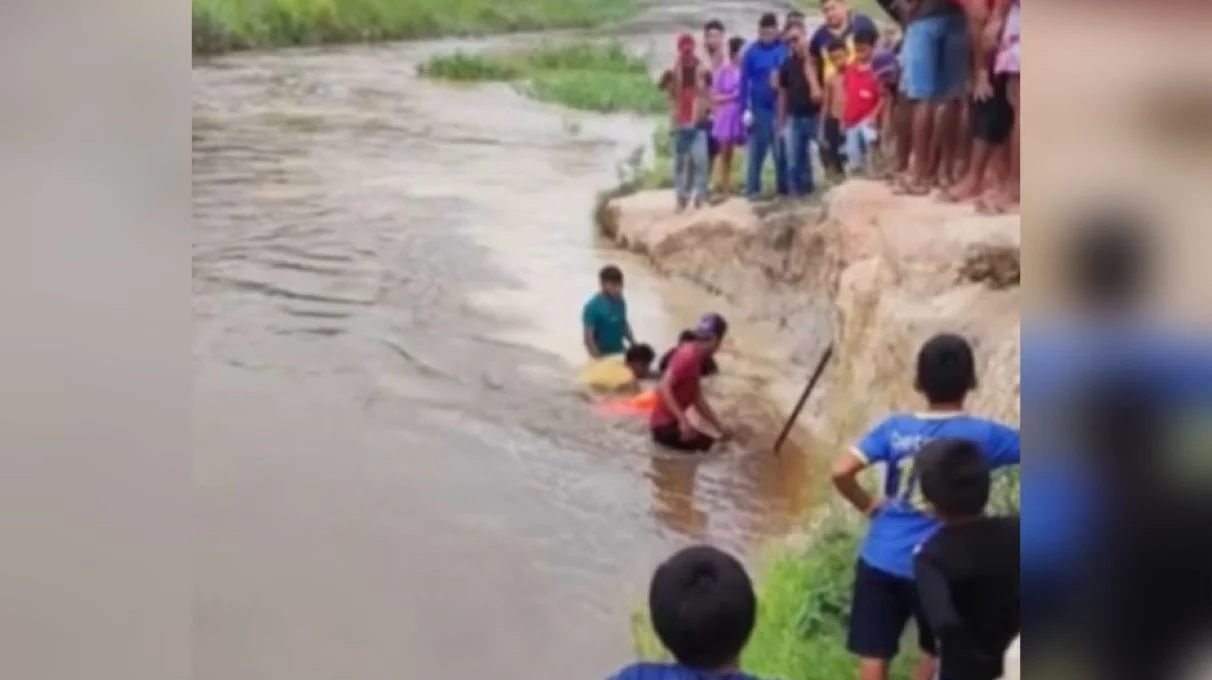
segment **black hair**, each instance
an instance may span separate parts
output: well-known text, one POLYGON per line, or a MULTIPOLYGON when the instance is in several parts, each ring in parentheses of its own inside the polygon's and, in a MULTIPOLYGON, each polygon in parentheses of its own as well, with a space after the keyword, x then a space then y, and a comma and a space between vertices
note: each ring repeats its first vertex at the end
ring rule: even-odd
POLYGON ((827 52, 832 53, 840 50, 845 51, 849 50, 847 43, 841 38, 834 37, 829 40, 826 48, 827 52))
POLYGON ((768 12, 761 15, 758 24, 759 28, 778 28, 779 24, 777 16, 773 13, 768 12))
POLYGON ((740 54, 744 48, 745 44, 745 39, 740 36, 734 36, 728 40, 728 48, 730 56, 734 57, 740 54))
POLYGON ((1102 208, 1085 216, 1074 231, 1066 250, 1064 266, 1067 282, 1077 300, 1088 307, 1103 311, 1118 310, 1133 306, 1146 291, 1153 264, 1152 251, 1153 244, 1148 237, 1140 216, 1121 207, 1102 208))
POLYGON ((649 592, 649 609, 653 627, 662 644, 680 664, 699 671, 715 671, 737 661, 755 626, 757 603, 752 582, 741 563, 734 557, 711 546, 701 545, 686 548, 676 553, 659 566, 653 576, 649 592))
POLYGON ((694 330, 690 329, 685 329, 679 333, 678 344, 695 341, 698 337, 694 330))
POLYGON ((919 487, 924 497, 943 518, 968 518, 982 514, 989 500, 991 485, 991 472, 988 463, 975 442, 964 439, 936 439, 926 444, 915 456, 915 466, 918 476, 919 487))
POLYGON ((799 25, 802 26, 806 18, 805 14, 801 11, 797 10, 790 10, 785 17, 785 26, 799 25))
POLYGON ((651 346, 646 344, 641 343, 633 345, 626 350, 624 357, 625 363, 642 362, 649 365, 656 357, 655 352, 651 346))
POLYGON ((724 24, 718 19, 713 18, 707 21, 703 26, 703 32, 715 31, 724 32, 725 28, 724 24))
POLYGON ((623 274, 620 268, 614 265, 605 265, 599 272, 599 282, 602 284, 614 284, 623 285, 623 274))
POLYGON ((923 344, 918 354, 916 371, 915 388, 924 395, 931 404, 952 404, 962 401, 969 391, 976 388, 975 360, 972 348, 966 339, 958 335, 944 333, 932 337, 923 344))
POLYGON ((862 45, 874 47, 878 42, 878 32, 867 28, 862 28, 854 32, 853 36, 853 40, 856 45, 862 45))

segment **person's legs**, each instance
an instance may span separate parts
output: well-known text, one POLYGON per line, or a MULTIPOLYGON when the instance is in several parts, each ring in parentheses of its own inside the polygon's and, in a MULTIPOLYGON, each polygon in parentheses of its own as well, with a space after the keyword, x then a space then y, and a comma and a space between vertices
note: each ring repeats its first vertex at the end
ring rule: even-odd
POLYGON ((943 194, 942 199, 955 202, 973 199, 980 196, 987 187, 992 186, 989 181, 994 162, 999 154, 1004 153, 1013 124, 1013 111, 1007 98, 1006 79, 995 75, 991 81, 993 92, 989 100, 975 101, 970 108, 971 134, 973 139, 969 165, 963 179, 959 184, 943 194))
POLYGON ((709 168, 710 164, 708 146, 709 135, 700 128, 695 130, 690 146, 689 157, 691 168, 691 187, 692 197, 697 206, 707 199, 709 168))
MULTIPOLYGON (((772 152, 775 174, 776 194, 781 195, 787 195, 790 189, 788 168, 786 136, 777 133, 773 134, 772 147, 772 152)), ((775 126, 773 121, 771 125, 772 131, 775 126)))
POLYGON ((900 637, 913 612, 913 604, 903 588, 903 580, 869 566, 861 560, 857 562, 847 641, 848 650, 859 658, 859 680, 887 680, 889 664, 899 650, 900 637))
POLYGON ((719 152, 716 163, 717 179, 717 189, 725 194, 730 194, 732 190, 732 165, 734 148, 732 142, 724 142, 719 144, 719 152))
POLYGON ((1020 75, 1015 73, 1004 75, 1007 79, 1007 98, 1012 110, 1013 119, 1007 145, 1008 164, 1006 176, 999 190, 987 200, 983 200, 979 208, 982 212, 1001 213, 1016 209, 1020 199, 1020 142, 1021 106, 1020 75))
POLYGON ((693 141, 694 128, 678 127, 673 131, 674 143, 674 188, 679 207, 684 206, 689 199, 690 193, 690 147, 693 141))
POLYGON ((960 137, 965 134, 961 126, 963 102, 966 98, 971 68, 971 43, 966 19, 961 15, 942 18, 941 68, 938 98, 943 102, 940 113, 938 133, 940 153, 940 165, 937 177, 949 186, 955 182, 954 170, 957 164, 957 154, 961 144, 960 137))
POLYGON ((767 153, 771 150, 774 124, 773 115, 767 115, 755 111, 748 141, 747 176, 746 189, 747 195, 751 198, 758 198, 761 192, 762 172, 767 153))
POLYGON ((846 168, 847 174, 854 174, 862 171, 864 166, 865 152, 862 130, 861 126, 856 126, 845 131, 845 148, 846 168))
POLYGON ((916 107, 902 92, 894 106, 891 123, 894 128, 894 153, 893 166, 888 176, 891 180, 907 180, 909 171, 912 149, 912 126, 914 114, 916 107))
POLYGON ((654 442, 668 449, 685 452, 704 452, 710 449, 714 444, 715 440, 702 433, 697 433, 691 438, 684 438, 676 424, 652 428, 651 433, 654 442))
POLYGON ((811 175, 809 155, 809 146, 812 135, 814 120, 810 118, 796 117, 789 121, 786 144, 789 193, 796 196, 806 195, 811 192, 811 175))
POLYGON ((938 677, 938 647, 936 638, 930 627, 928 620, 917 593, 916 584, 911 580, 903 580, 902 585, 906 597, 910 599, 913 618, 917 629, 920 655, 914 674, 914 680, 933 680, 938 677))
POLYGON ((903 47, 904 67, 902 78, 903 91, 913 108, 910 130, 910 174, 903 187, 904 193, 922 195, 930 191, 930 173, 935 142, 934 133, 936 102, 942 92, 942 48, 947 25, 944 19, 932 17, 911 22, 906 29, 903 47))

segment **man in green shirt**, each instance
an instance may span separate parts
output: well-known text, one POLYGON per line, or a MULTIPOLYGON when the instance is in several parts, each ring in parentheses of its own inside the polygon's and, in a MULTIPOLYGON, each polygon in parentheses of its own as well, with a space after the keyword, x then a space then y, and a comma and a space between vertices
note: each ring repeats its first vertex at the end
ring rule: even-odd
POLYGON ((626 304, 622 294, 623 288, 623 274, 617 266, 607 265, 599 271, 600 291, 591 298, 584 306, 582 316, 585 348, 592 359, 615 354, 622 354, 628 345, 634 345, 635 341, 627 319, 626 304))

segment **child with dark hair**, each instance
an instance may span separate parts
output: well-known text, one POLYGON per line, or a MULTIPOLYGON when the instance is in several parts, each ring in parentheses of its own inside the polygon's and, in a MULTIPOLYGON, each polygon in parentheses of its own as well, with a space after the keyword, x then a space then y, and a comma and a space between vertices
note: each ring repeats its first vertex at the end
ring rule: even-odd
POLYGON ((925 412, 897 414, 888 417, 869 431, 853 449, 836 458, 832 472, 833 483, 841 495, 871 520, 858 557, 847 648, 860 659, 860 680, 887 680, 890 661, 897 655, 902 634, 910 618, 916 619, 921 652, 917 678, 930 677, 934 669, 937 650, 933 633, 923 612, 914 581, 913 559, 915 549, 939 528, 940 521, 928 514, 922 488, 917 455, 930 440, 956 438, 973 441, 990 468, 1019 464, 1020 438, 1017 429, 964 412, 967 395, 976 387, 975 361, 971 346, 963 337, 942 333, 929 339, 920 349, 917 359, 915 387, 927 403, 925 412), (882 494, 872 497, 857 480, 860 472, 877 463, 886 465, 882 494))
POLYGON ((984 513, 992 486, 989 466, 976 442, 960 439, 938 439, 924 446, 916 458, 922 495, 932 514, 942 522, 942 527, 919 548, 914 560, 918 597, 941 650, 939 680, 995 680, 1002 677, 1004 655, 1020 629, 1020 523, 1018 517, 986 517, 984 513))
POLYGON ((676 553, 657 568, 651 581, 648 600, 650 618, 657 637, 674 658, 675 663, 639 663, 622 669, 610 680, 704 680, 711 677, 720 680, 755 680, 738 669, 740 656, 756 624, 757 601, 752 582, 741 563, 729 554, 709 546, 701 545, 686 548, 676 553))
POLYGON ((864 171, 871 175, 873 169, 873 160, 879 144, 879 124, 882 114, 883 102, 881 81, 873 65, 878 35, 875 31, 864 29, 854 33, 854 61, 841 72, 844 101, 842 109, 842 126, 845 132, 847 169, 851 172, 864 171))

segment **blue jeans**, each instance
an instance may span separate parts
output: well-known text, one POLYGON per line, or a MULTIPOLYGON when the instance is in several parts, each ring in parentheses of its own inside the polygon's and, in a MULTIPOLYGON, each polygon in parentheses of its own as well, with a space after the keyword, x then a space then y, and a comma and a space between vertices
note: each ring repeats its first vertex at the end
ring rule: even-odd
POLYGON ((861 170, 865 168, 867 156, 878 141, 878 131, 873 121, 866 121, 845 131, 845 152, 848 171, 861 170))
POLYGON ((948 14, 922 18, 910 22, 905 30, 901 53, 902 67, 901 90, 910 101, 953 99, 962 96, 968 81, 970 66, 970 41, 964 14, 948 14))
POLYGON ((709 171, 708 164, 708 136, 701 126, 686 126, 674 129, 674 181, 675 191, 679 199, 688 199, 693 195, 706 197, 709 171))
POLYGON ((791 117, 787 123, 786 134, 786 158, 788 190, 791 195, 803 196, 811 194, 814 190, 814 182, 811 158, 811 143, 817 136, 819 128, 819 120, 817 116, 791 117))
POLYGON ((776 129, 775 112, 771 110, 752 109, 753 121, 749 134, 747 146, 748 163, 747 172, 746 193, 751 197, 757 197, 761 192, 762 169, 768 153, 773 156, 776 180, 776 190, 781 194, 787 193, 786 156, 784 146, 776 129))

